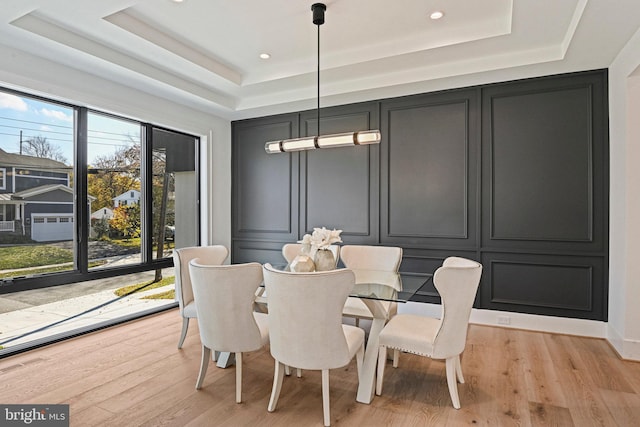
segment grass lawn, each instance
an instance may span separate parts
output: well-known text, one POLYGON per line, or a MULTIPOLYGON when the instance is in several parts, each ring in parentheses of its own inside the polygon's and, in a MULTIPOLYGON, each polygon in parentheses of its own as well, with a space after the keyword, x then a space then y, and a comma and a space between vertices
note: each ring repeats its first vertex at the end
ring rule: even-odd
POLYGON ((25 268, 32 267, 61 264, 73 262, 73 253, 71 250, 59 248, 54 246, 42 245, 19 245, 21 246, 0 247, 0 270, 25 268))
POLYGON ((168 291, 143 297, 143 299, 171 299, 171 300, 175 299, 175 290, 170 290, 168 291))
MULTIPOLYGON (((117 296, 121 296, 157 288, 173 284, 175 277, 173 276, 169 276, 167 277, 163 277, 162 281, 156 282, 152 281, 141 283, 131 285, 120 288, 114 291, 117 296)), ((163 298, 156 297, 152 299, 170 299, 169 298, 173 299, 174 297, 172 294, 171 297, 167 296, 163 298)), ((169 294, 167 292, 156 295, 169 294)), ((151 298, 147 297, 149 300, 151 298)))

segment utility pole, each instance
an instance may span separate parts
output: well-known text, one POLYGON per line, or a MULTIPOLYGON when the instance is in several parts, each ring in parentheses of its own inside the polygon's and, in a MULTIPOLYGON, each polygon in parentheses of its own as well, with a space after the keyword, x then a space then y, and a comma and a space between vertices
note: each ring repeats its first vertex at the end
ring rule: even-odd
POLYGON ((19 150, 19 154, 22 155, 22 135, 23 133, 21 129, 20 133, 19 150))

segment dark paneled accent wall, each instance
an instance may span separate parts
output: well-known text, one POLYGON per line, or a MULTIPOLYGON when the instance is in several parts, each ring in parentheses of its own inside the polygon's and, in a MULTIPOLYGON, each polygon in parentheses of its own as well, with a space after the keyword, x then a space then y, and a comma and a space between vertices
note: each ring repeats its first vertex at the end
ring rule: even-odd
MULTIPOLYGON (((343 230, 342 237, 354 243, 367 244, 376 244, 378 240, 377 226, 378 222, 378 152, 377 147, 362 146, 334 149, 316 150, 300 154, 300 236, 312 232, 314 227, 324 226, 343 230)), ((377 103, 368 103, 322 110, 320 134, 331 134, 379 128, 377 103)), ((301 113, 301 136, 312 136, 317 134, 317 112, 301 113)))
MULTIPOLYGON (((378 128, 383 132, 381 145, 320 150, 289 154, 267 155, 263 150, 265 141, 317 134, 316 111, 238 121, 232 124, 233 139, 232 262, 282 262, 281 247, 320 226, 343 229, 344 244, 400 245, 405 250, 401 270, 407 274, 431 274, 447 256, 463 256, 481 261, 485 269, 475 307, 489 309, 600 320, 606 320, 608 261, 608 140, 606 71, 600 70, 439 92, 322 109, 320 133, 324 134, 378 128)), ((432 286, 417 297, 419 301, 440 302, 436 291, 432 286)))
POLYGON ((248 121, 234 124, 232 139, 233 148, 232 205, 232 233, 234 238, 244 238, 260 240, 280 240, 291 241, 298 239, 298 157, 285 155, 281 156, 267 156, 263 145, 268 141, 298 137, 298 114, 293 114, 248 121))

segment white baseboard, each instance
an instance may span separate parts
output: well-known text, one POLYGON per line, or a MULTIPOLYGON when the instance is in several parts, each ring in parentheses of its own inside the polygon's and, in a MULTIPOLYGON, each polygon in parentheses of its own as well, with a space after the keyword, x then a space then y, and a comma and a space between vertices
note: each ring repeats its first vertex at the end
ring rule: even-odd
MULTIPOLYGON (((621 337, 619 333, 606 322, 589 320, 528 314, 489 310, 473 309, 471 315, 470 322, 475 324, 553 333, 606 339, 612 346, 622 359, 636 361, 640 361, 640 341, 621 337)), ((438 318, 441 314, 441 306, 436 304, 409 302, 404 304, 398 304, 398 313, 414 314, 438 318)))
POLYGON ((607 324, 607 339, 622 358, 626 360, 640 361, 640 341, 623 338, 614 328, 607 324))
MULTIPOLYGON (((607 338, 607 323, 599 321, 538 315, 489 310, 473 309, 471 315, 470 322, 476 324, 554 333, 601 338, 607 338)), ((441 305, 424 303, 410 302, 398 305, 398 312, 417 314, 432 317, 439 317, 441 312, 441 305)))

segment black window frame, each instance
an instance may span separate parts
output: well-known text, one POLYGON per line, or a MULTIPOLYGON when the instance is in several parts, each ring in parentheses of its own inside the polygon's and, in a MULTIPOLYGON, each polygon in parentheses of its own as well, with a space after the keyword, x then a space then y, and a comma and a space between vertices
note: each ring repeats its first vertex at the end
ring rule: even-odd
MULTIPOLYGON (((88 166, 87 162, 88 142, 88 114, 93 113, 138 123, 141 128, 141 175, 144 181, 142 185, 150 189, 152 177, 148 172, 151 159, 151 138, 153 128, 194 138, 195 144, 195 159, 197 215, 197 245, 201 245, 201 214, 199 209, 201 198, 200 169, 200 137, 165 127, 98 110, 72 104, 0 86, 2 92, 62 106, 74 110, 74 150, 73 177, 75 190, 74 217, 77 249, 75 253, 73 270, 30 276, 0 279, 0 295, 29 290, 45 288, 81 282, 173 267, 172 257, 157 259, 152 258, 152 240, 150 232, 143 234, 141 251, 142 259, 140 263, 102 269, 89 269, 88 243, 90 215, 88 200, 87 182, 88 166)), ((151 191, 146 191, 142 212, 143 230, 151 230, 152 219, 151 202, 151 191)))

